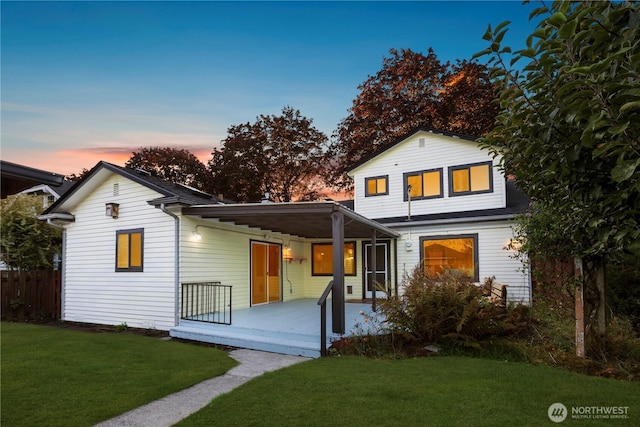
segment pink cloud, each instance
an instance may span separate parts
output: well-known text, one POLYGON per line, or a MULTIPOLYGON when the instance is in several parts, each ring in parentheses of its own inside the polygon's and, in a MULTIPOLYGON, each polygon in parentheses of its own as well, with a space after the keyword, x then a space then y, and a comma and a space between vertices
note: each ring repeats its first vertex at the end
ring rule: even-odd
MULTIPOLYGON (((3 152, 3 159, 12 162, 48 171, 66 175, 79 174, 84 169, 90 169, 100 161, 105 161, 122 166, 129 160, 133 153, 141 147, 131 147, 103 146, 99 147, 61 150, 55 151, 21 150, 11 153, 3 152)), ((188 150, 206 165, 211 156, 212 148, 179 146, 188 150)))

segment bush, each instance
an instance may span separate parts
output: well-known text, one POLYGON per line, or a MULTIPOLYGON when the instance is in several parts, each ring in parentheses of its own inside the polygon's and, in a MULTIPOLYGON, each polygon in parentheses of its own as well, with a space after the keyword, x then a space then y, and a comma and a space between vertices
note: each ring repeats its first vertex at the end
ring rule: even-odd
POLYGON ((511 335, 519 335, 528 329, 528 315, 526 306, 506 307, 494 303, 489 296, 492 279, 487 279, 484 287, 476 286, 465 276, 453 273, 445 273, 435 276, 427 275, 422 268, 416 267, 410 274, 406 276, 402 285, 403 291, 401 295, 390 296, 380 304, 381 311, 387 320, 387 327, 392 334, 398 334, 406 340, 418 344, 451 343, 464 346, 480 347, 479 343, 488 338, 511 335))
POLYGON ((629 255, 624 255, 617 260, 607 264, 607 282, 606 286, 607 294, 607 303, 611 311, 617 315, 625 317, 631 321, 636 333, 640 337, 640 257, 629 255))
POLYGON ((537 296, 531 311, 532 325, 531 334, 527 339, 514 343, 521 351, 525 360, 535 364, 542 364, 559 367, 584 374, 631 380, 640 380, 640 342, 634 330, 631 320, 623 316, 612 315, 607 325, 607 334, 601 337, 593 331, 587 331, 586 344, 587 359, 576 356, 575 328, 575 312, 572 301, 563 298, 565 293, 562 286, 547 286, 545 293, 537 296))
POLYGON ((388 295, 386 300, 381 300, 378 313, 372 317, 366 316, 354 332, 356 336, 343 339, 333 345, 334 353, 393 358, 430 355, 434 349, 442 348, 442 353, 523 361, 558 367, 585 374, 631 380, 640 380, 640 339, 634 329, 633 318, 612 314, 605 336, 589 332, 586 337, 587 359, 575 355, 575 311, 567 283, 539 284, 532 308, 522 305, 503 305, 493 302, 489 296, 493 278, 486 279, 483 286, 477 286, 463 276, 448 273, 433 277, 426 275, 421 268, 415 268, 403 281, 401 295, 388 295))

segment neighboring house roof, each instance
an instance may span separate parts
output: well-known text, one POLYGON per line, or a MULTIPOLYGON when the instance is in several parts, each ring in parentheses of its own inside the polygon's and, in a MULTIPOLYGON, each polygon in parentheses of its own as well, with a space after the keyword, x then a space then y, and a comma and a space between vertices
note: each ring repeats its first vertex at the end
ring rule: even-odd
POLYGON ((53 186, 61 186, 64 180, 64 175, 54 173, 2 160, 0 161, 1 183, 1 198, 4 198, 12 194, 16 194, 23 190, 38 184, 45 184, 53 186))
POLYGON ((428 127, 420 127, 399 138, 370 154, 365 156, 349 168, 347 172, 351 171, 397 145, 407 139, 419 132, 426 132, 465 140, 473 142, 477 140, 477 137, 453 132, 450 132, 428 127))
POLYGON ((63 196, 64 194, 72 188, 75 182, 66 180, 58 187, 54 187, 49 185, 43 184, 37 185, 26 189, 20 192, 20 194, 30 194, 41 195, 48 194, 54 196, 56 200, 63 196))
POLYGON ((218 198, 191 187, 182 184, 170 182, 151 175, 146 171, 118 166, 107 162, 101 161, 95 166, 80 180, 73 185, 66 194, 49 207, 42 216, 55 212, 64 211, 67 202, 78 197, 82 198, 96 187, 103 180, 99 177, 105 178, 112 173, 118 174, 142 185, 163 195, 156 199, 147 201, 151 204, 157 206, 161 204, 177 204, 190 205, 218 203, 218 198))
POLYGON ((506 207, 502 208, 443 213, 420 215, 411 215, 410 220, 408 216, 384 218, 376 218, 375 221, 390 226, 414 225, 417 223, 428 223, 432 224, 437 223, 467 222, 478 219, 483 220, 508 219, 513 218, 516 214, 523 213, 529 206, 531 199, 524 193, 516 187, 514 181, 508 180, 506 183, 506 207))

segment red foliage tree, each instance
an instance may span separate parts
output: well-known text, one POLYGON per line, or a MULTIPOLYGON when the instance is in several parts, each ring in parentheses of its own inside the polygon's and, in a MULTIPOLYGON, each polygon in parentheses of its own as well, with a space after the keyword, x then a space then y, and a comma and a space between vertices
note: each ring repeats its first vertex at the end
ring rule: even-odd
POLYGON ((344 174, 349 167, 365 156, 379 149, 419 127, 431 127, 436 129, 478 136, 484 136, 493 127, 498 107, 493 101, 497 96, 497 90, 491 82, 486 67, 475 62, 457 60, 455 64, 441 62, 430 48, 427 55, 407 49, 398 50, 392 49, 389 57, 384 57, 382 69, 359 86, 360 93, 354 100, 348 116, 340 122, 328 153, 332 166, 327 178, 332 187, 350 189, 351 184, 344 174))

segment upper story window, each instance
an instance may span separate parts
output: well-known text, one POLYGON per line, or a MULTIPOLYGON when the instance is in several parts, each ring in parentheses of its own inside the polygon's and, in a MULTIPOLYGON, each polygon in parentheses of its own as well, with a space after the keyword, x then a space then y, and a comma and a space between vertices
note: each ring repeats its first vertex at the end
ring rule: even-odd
POLYGON ((55 196, 51 195, 45 195, 44 198, 44 206, 42 207, 46 208, 51 205, 56 201, 55 196))
POLYGON ((404 200, 407 201, 409 194, 412 200, 419 199, 426 199, 443 197, 443 191, 442 168, 436 169, 405 173, 404 176, 404 200))
POLYGON ((382 176, 365 178, 365 197, 383 195, 388 195, 388 175, 384 175, 386 176, 382 176))
POLYGON ((487 193, 493 191, 492 166, 492 162, 485 162, 481 163, 455 166, 449 168, 449 196, 465 195, 479 193, 487 193))
POLYGON ((128 271, 143 272, 143 229, 135 229, 133 230, 120 230, 116 231, 116 272, 123 272, 128 271))

